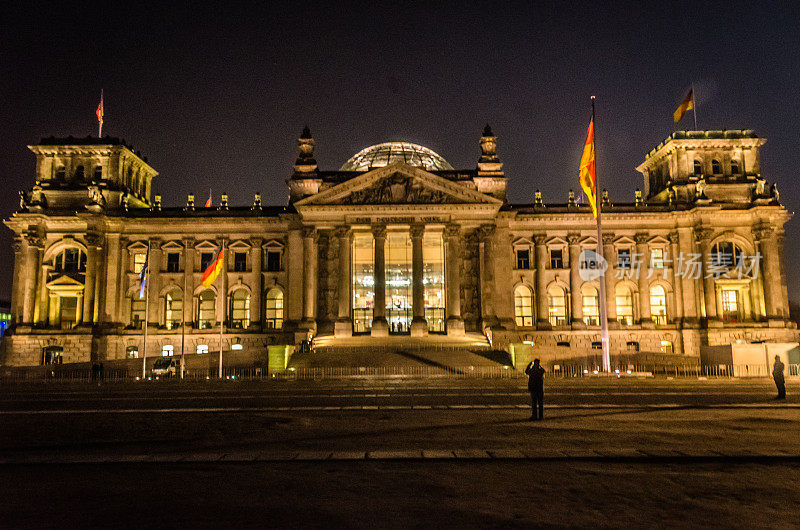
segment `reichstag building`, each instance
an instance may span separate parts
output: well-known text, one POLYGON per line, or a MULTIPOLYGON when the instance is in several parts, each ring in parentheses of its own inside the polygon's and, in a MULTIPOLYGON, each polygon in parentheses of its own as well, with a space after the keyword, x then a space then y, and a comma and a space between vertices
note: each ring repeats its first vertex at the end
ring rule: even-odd
POLYGON ((546 203, 538 192, 530 205, 507 202, 507 181, 492 130, 487 126, 476 148, 477 166, 469 169, 454 169, 442 156, 423 146, 401 142, 378 143, 355 154, 337 170, 319 169, 314 153, 315 141, 307 128, 298 139, 298 157, 288 180, 289 198, 287 205, 263 205, 258 194, 250 205, 229 205, 226 196, 209 208, 192 196, 181 206, 165 206, 151 188, 158 173, 138 153, 114 138, 48 138, 30 147, 36 158, 31 188, 20 193, 20 209, 4 222, 15 234, 11 331, 3 342, 2 363, 19 366, 139 357, 147 314, 147 355, 192 354, 223 350, 263 351, 268 346, 323 339, 330 343, 384 344, 401 336, 432 342, 484 341, 499 350, 526 343, 541 357, 591 352, 600 342, 599 281, 604 281, 612 356, 627 352, 657 352, 665 355, 697 356, 700 346, 762 341, 795 343, 798 331, 790 319, 783 253, 784 225, 790 216, 760 172, 760 149, 765 141, 748 130, 675 132, 645 155, 639 168, 644 184, 632 202, 616 203, 603 194, 603 249, 609 269, 601 279, 583 279, 580 258, 583 249, 595 249, 597 232, 590 208, 570 195, 565 203, 546 203), (201 276, 222 250, 224 267, 215 283, 204 287, 201 276), (140 297, 139 272, 149 262, 148 297, 140 297))

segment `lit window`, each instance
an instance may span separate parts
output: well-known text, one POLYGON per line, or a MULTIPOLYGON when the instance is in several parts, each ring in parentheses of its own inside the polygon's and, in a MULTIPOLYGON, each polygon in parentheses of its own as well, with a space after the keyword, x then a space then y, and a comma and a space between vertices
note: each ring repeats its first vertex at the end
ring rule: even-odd
POLYGON ((269 330, 278 330, 282 328, 283 318, 283 294, 281 290, 273 287, 267 294, 266 301, 266 328, 269 330))
POLYGON ((59 346, 49 346, 43 348, 42 365, 60 364, 59 365, 63 363, 63 348, 59 346))
POLYGON ((533 302, 531 289, 524 285, 520 285, 515 290, 515 318, 517 326, 532 326, 533 324, 532 316, 533 312, 533 302))
POLYGON ((566 294, 563 288, 556 286, 552 286, 548 291, 548 315, 549 321, 552 326, 560 326, 566 324, 566 315, 567 311, 566 300, 566 294))
POLYGON ((231 346, 231 350, 236 351, 242 350, 244 345, 236 343, 238 344, 232 344, 231 346))
POLYGON ((166 294, 165 299, 165 325, 167 329, 171 329, 176 328, 182 325, 183 303, 182 293, 179 289, 175 289, 166 294))
POLYGON ((174 355, 174 347, 171 345, 163 345, 162 348, 162 356, 166 357, 170 357, 174 355))
POLYGON ((597 289, 590 285, 584 285, 581 290, 582 295, 583 313, 583 318, 586 325, 591 326, 599 326, 599 298, 597 289))
POLYGON ((201 329, 208 329, 212 328, 215 322, 215 294, 211 289, 203 291, 199 296, 198 301, 198 327, 201 329))
POLYGON ((673 345, 672 341, 666 340, 661 340, 660 342, 661 352, 665 354, 673 354, 674 352, 673 345))
POLYGON ((633 325, 634 316, 633 311, 633 296, 630 288, 623 285, 617 285, 616 288, 615 298, 617 314, 617 318, 620 325, 627 326, 633 325))
POLYGON ((650 297, 651 315, 653 320, 656 324, 663 325, 667 323, 666 293, 663 287, 659 285, 655 285, 650 288, 650 297))
POLYGON ((128 346, 126 349, 126 358, 129 359, 135 359, 139 357, 139 350, 138 346, 128 346))
POLYGON ((131 300, 131 317, 130 319, 132 327, 137 329, 141 329, 144 323, 146 306, 146 300, 139 298, 139 294, 137 290, 134 294, 131 300))
POLYGON ((723 289, 721 292, 722 312, 723 320, 726 322, 739 322, 739 314, 738 291, 730 289, 723 289))
POLYGON ((626 344, 626 348, 628 352, 639 352, 639 343, 635 341, 628 341, 626 344))
POLYGON ((196 354, 207 354, 208 352, 208 345, 204 344, 198 344, 196 348, 196 354))
POLYGON ((664 249, 660 248, 655 248, 651 250, 651 260, 650 267, 654 269, 664 269, 664 249))
POLYGON ((530 251, 527 249, 519 249, 516 251, 517 263, 517 269, 526 270, 530 268, 530 251))
POLYGON ((143 253, 137 253, 133 255, 133 273, 139 274, 143 267, 147 256, 143 253))
POLYGON ((563 249, 550 249, 550 269, 562 269, 564 265, 563 256, 563 249))
POLYGON ((231 327, 245 329, 250 325, 250 295, 245 289, 238 289, 231 295, 231 327))

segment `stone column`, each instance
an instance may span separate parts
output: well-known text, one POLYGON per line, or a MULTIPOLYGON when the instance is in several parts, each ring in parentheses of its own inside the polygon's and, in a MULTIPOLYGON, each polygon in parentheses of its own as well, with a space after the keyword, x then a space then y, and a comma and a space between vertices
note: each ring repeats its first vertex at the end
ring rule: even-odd
POLYGON ((699 244, 702 264, 703 287, 706 319, 708 323, 713 323, 718 321, 718 316, 716 298, 715 280, 709 273, 708 267, 710 263, 710 242, 713 234, 713 230, 706 228, 700 228, 694 231, 699 244))
POLYGON ((779 268, 781 275, 781 279, 779 289, 782 299, 782 305, 783 309, 782 314, 785 320, 790 318, 788 287, 788 281, 786 273, 784 251, 785 234, 782 227, 776 230, 775 238, 777 246, 777 252, 779 264, 779 268))
POLYGON ((617 256, 616 249, 614 245, 614 233, 603 234, 603 243, 604 257, 608 264, 608 268, 604 275, 605 285, 606 311, 609 328, 614 328, 618 327, 617 318, 615 293, 616 283, 616 279, 615 275, 617 262, 617 256))
POLYGON ((537 327, 541 329, 550 329, 548 306, 548 298, 546 280, 546 272, 548 260, 548 254, 546 245, 547 237, 545 234, 534 234, 536 267, 535 275, 536 287, 537 317, 537 327))
POLYGON ((98 268, 98 255, 100 251, 100 243, 101 237, 97 234, 87 233, 85 237, 87 244, 87 258, 84 287, 83 314, 82 320, 84 324, 90 325, 94 323, 95 290, 98 268))
POLYGON ((27 237, 27 244, 25 264, 23 273, 25 280, 24 285, 22 322, 30 326, 34 320, 34 311, 36 295, 36 285, 40 272, 42 252, 44 242, 42 238, 37 235, 29 234, 27 237))
POLYGON ((149 269, 148 277, 149 289, 149 305, 148 323, 154 323, 157 327, 160 323, 160 311, 161 301, 159 296, 160 288, 160 275, 162 264, 162 258, 161 241, 153 239, 148 242, 149 248, 149 261, 148 265, 149 269))
POLYGON ((668 264, 672 269, 672 273, 673 287, 675 295, 675 320, 679 325, 683 325, 684 313, 684 307, 683 288, 681 274, 677 269, 675 260, 679 254, 679 236, 678 232, 674 231, 667 236, 670 242, 669 254, 668 259, 671 261, 666 261, 665 265, 668 264))
POLYGON ((335 235, 338 240, 339 248, 339 254, 338 303, 337 319, 334 326, 334 333, 335 337, 347 337, 352 336, 353 329, 352 324, 351 308, 352 296, 351 291, 352 275, 351 266, 352 244, 352 231, 346 226, 342 226, 335 230, 335 235))
POLYGON ((388 323, 386 319, 386 310, 385 269, 385 255, 386 225, 373 226, 374 245, 374 305, 371 335, 384 337, 388 335, 388 323))
POLYGON ((639 269, 636 271, 639 295, 639 313, 642 326, 651 328, 654 324, 651 317, 650 305, 649 286, 650 280, 648 279, 649 263, 650 256, 647 242, 650 237, 645 233, 635 234, 636 250, 638 260, 634 260, 632 255, 632 262, 639 262, 639 269))
POLYGON ((106 273, 104 304, 103 320, 108 323, 117 323, 121 320, 118 315, 118 291, 124 291, 127 287, 127 285, 120 276, 120 262, 121 258, 120 245, 120 234, 116 233, 111 233, 106 235, 107 241, 107 257, 104 266, 106 273))
POLYGON ((425 228, 423 224, 415 224, 410 227, 410 235, 412 243, 412 309, 411 336, 425 336, 428 332, 427 322, 425 316, 424 290, 423 245, 423 240, 425 228))
POLYGON ((59 302, 60 300, 57 294, 49 293, 48 314, 48 326, 52 327, 56 327, 60 324, 59 319, 59 302))
POLYGON ((301 321, 303 313, 303 287, 304 271, 305 265, 303 259, 303 243, 301 230, 297 228, 290 228, 287 239, 286 256, 286 266, 288 287, 285 294, 286 298, 286 313, 292 326, 296 326, 301 321))
POLYGON ((583 320, 582 293, 581 290, 582 284, 582 280, 580 276, 580 234, 568 234, 567 238, 569 245, 570 278, 571 308, 571 324, 574 329, 585 329, 585 324, 583 320))
POLYGON ((495 246, 493 243, 493 238, 496 228, 494 225, 484 225, 478 230, 481 271, 481 295, 482 329, 485 330, 498 324, 498 320, 496 316, 495 307, 494 280, 495 276, 494 257, 495 246))
POLYGON ((262 328, 262 320, 261 316, 264 305, 264 295, 262 265, 262 258, 264 251, 262 248, 262 238, 254 238, 250 240, 251 246, 251 258, 252 294, 250 304, 250 325, 259 330, 262 328))
POLYGON ((24 241, 20 238, 15 238, 13 245, 14 257, 14 263, 12 283, 11 320, 14 325, 18 324, 22 322, 22 312, 24 291, 23 286, 24 282, 23 278, 24 272, 24 241))
POLYGON ((194 299, 194 273, 195 249, 194 250, 195 240, 191 238, 187 238, 183 240, 184 250, 184 270, 183 293, 183 317, 182 315, 183 324, 187 330, 193 327, 194 323, 194 315, 193 311, 194 299))
POLYGON ((317 247, 318 233, 313 225, 303 228, 303 269, 304 273, 303 290, 304 295, 303 314, 303 320, 302 327, 307 330, 316 331, 316 322, 315 318, 316 308, 317 286, 317 247))
POLYGON ((773 230, 766 226, 760 226, 753 231, 760 248, 762 259, 761 268, 758 273, 762 278, 767 321, 783 320, 782 310, 783 302, 780 287, 780 277, 781 279, 778 247, 778 243, 773 230))
POLYGON ((49 295, 46 285, 50 271, 52 266, 44 264, 41 266, 40 277, 38 283, 36 304, 34 314, 34 323, 38 325, 46 325, 48 317, 48 309, 49 295))
POLYGON ((130 251, 127 247, 130 242, 125 238, 120 238, 120 257, 119 270, 120 278, 119 287, 116 293, 116 313, 115 320, 122 323, 123 327, 130 323, 123 320, 127 312, 126 306, 130 303, 127 297, 127 291, 129 287, 129 273, 130 251))
POLYGON ((702 289, 701 282, 691 276, 690 271, 687 270, 686 261, 691 254, 695 253, 695 248, 692 228, 685 227, 677 230, 678 237, 677 242, 677 249, 671 258, 675 276, 680 276, 680 281, 683 294, 683 317, 682 326, 685 327, 695 328, 699 326, 699 314, 700 301, 702 289))
POLYGON ((461 242, 460 227, 456 224, 450 224, 445 227, 444 235, 445 239, 445 252, 446 292, 446 306, 447 316, 446 327, 448 336, 463 336, 465 332, 464 322, 461 313, 461 299, 460 295, 461 285, 461 251, 460 246, 461 242))

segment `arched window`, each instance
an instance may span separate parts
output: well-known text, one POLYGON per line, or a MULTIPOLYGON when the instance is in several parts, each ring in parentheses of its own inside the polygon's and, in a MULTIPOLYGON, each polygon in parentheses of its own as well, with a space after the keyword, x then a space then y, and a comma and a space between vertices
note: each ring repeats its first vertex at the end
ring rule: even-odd
POLYGON ((165 325, 167 329, 173 329, 182 325, 183 319, 183 297, 180 289, 174 289, 165 295, 165 325))
POLYGON ((712 172, 714 175, 718 175, 722 174, 721 164, 718 160, 714 159, 713 161, 712 159, 712 172))
POLYGON ((54 271, 58 273, 68 274, 72 273, 85 272, 86 268, 86 255, 80 248, 67 248, 62 251, 54 258, 53 263, 54 271))
POLYGON ((215 293, 209 289, 201 292, 198 298, 198 327, 201 329, 209 329, 213 327, 215 323, 215 293))
POLYGON ((702 175, 702 162, 699 160, 695 160, 694 163, 694 174, 700 176, 698 175, 702 175))
POLYGON ((735 160, 731 160, 731 174, 736 175, 740 173, 739 161, 735 160))
POLYGON ((146 299, 139 297, 139 292, 138 290, 133 293, 131 300, 131 304, 130 323, 133 328, 140 329, 143 327, 145 321, 146 307, 146 299))
POLYGON ((615 291, 615 295, 617 318, 620 325, 627 326, 633 325, 634 318, 633 305, 633 296, 630 288, 624 285, 617 285, 615 291))
POLYGON ((650 301, 651 315, 654 322, 661 325, 667 324, 667 316, 666 293, 663 287, 659 285, 655 285, 650 288, 650 301))
POLYGON ((597 289, 593 286, 588 284, 584 284, 581 289, 584 321, 587 326, 599 326, 599 298, 597 289))
POLYGON ((743 258, 743 253, 741 248, 733 242, 727 241, 722 241, 713 245, 711 252, 711 257, 712 267, 719 269, 726 269, 741 265, 743 258))
POLYGON ((269 330, 277 330, 282 329, 283 318, 284 314, 283 293, 279 288, 274 288, 267 292, 266 301, 266 310, 265 314, 266 318, 266 328, 269 330))
POLYGON ((230 324, 232 328, 245 329, 250 325, 250 294, 244 289, 237 289, 232 293, 230 301, 230 313, 231 317, 230 324))
POLYGON ((566 317, 567 312, 566 299, 566 293, 564 288, 555 285, 548 288, 548 315, 549 321, 552 326, 557 326, 566 325, 567 322, 566 317))
POLYGON ((524 285, 519 285, 515 290, 515 317, 517 326, 533 326, 533 301, 532 292, 530 288, 524 285))

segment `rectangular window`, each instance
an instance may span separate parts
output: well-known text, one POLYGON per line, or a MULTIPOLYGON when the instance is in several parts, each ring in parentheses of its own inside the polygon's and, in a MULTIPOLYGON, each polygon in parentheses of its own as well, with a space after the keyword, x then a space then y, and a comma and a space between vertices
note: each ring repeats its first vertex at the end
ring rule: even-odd
POLYGON ((138 292, 134 297, 131 302, 131 324, 134 328, 141 329, 143 325, 145 317, 146 300, 138 298, 138 292))
POLYGON ((267 271, 273 272, 277 272, 281 270, 281 250, 267 250, 267 271))
POLYGON ((214 260, 214 253, 210 252, 202 252, 200 256, 200 272, 204 272, 211 264, 214 260))
POLYGON ((635 341, 628 341, 626 344, 626 348, 628 352, 639 352, 639 343, 635 341))
POLYGON ((162 356, 166 357, 170 357, 174 355, 174 347, 171 345, 163 345, 162 348, 162 356))
POLYGON ((617 253, 617 269, 629 270, 631 267, 631 251, 628 247, 628 249, 619 249, 617 253))
POLYGON ((247 272, 247 252, 235 252, 234 255, 234 269, 233 267, 234 272, 247 272))
POLYGON ((68 273, 72 272, 73 273, 82 270, 81 263, 81 256, 82 254, 80 250, 75 248, 71 248, 64 251, 64 260, 63 271, 68 273))
POLYGON ((722 310, 723 321, 728 322, 739 322, 738 290, 724 289, 721 292, 722 310))
POLYGON ((59 364, 59 365, 63 363, 63 348, 59 346, 49 346, 43 348, 42 364, 45 365, 55 364, 59 364))
POLYGON ((133 273, 139 274, 143 268, 146 258, 146 253, 137 253, 133 255, 133 273))
POLYGON ((353 237, 353 248, 352 261, 353 279, 352 283, 353 333, 365 333, 371 330, 374 305, 374 242, 373 235, 368 232, 356 232, 353 237))
POLYGON ((516 251, 517 261, 517 269, 526 270, 530 268, 530 251, 526 249, 519 249, 516 251))
POLYGON ((129 359, 135 359, 139 358, 139 350, 138 346, 128 346, 126 349, 126 358, 129 359))
POLYGON ((563 249, 550 249, 550 269, 560 269, 564 268, 563 255, 563 249))
POLYGON ((665 340, 661 340, 661 352, 665 354, 672 354, 674 353, 673 344, 671 341, 665 340))
POLYGON ((657 248, 651 250, 651 260, 650 267, 654 269, 661 269, 665 268, 664 257, 664 249, 657 248))
POLYGON ((166 272, 171 273, 176 273, 180 271, 179 267, 180 259, 180 253, 176 252, 171 252, 167 254, 166 272))
POLYGON ((591 344, 591 349, 596 350, 602 350, 602 341, 593 341, 591 344))
POLYGON ((196 354, 207 354, 208 352, 208 345, 204 344, 198 344, 196 348, 196 354))

